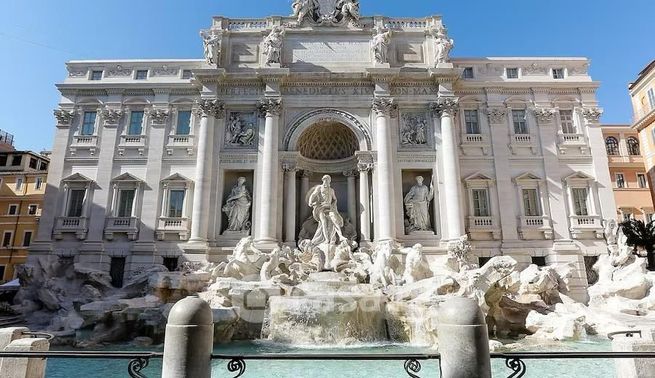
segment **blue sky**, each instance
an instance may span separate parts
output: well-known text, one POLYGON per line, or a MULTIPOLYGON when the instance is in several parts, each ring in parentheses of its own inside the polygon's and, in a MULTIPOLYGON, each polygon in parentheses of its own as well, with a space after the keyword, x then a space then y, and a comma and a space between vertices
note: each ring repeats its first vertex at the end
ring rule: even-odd
MULTIPOLYGON (((54 84, 65 79, 65 61, 77 59, 202 58, 202 49, 198 30, 209 26, 211 15, 224 15, 230 17, 262 17, 272 14, 287 15, 292 0, 0 0, 0 128, 15 134, 17 148, 34 150, 51 149, 54 130, 52 111, 60 98, 54 84)), ((451 35, 456 41, 453 56, 584 56, 592 59, 590 71, 594 79, 603 83, 597 95, 605 112, 603 123, 629 123, 632 117, 627 85, 649 61, 655 58, 653 19, 655 4, 654 0, 467 0, 360 0, 363 15, 413 16, 442 15, 451 35)))

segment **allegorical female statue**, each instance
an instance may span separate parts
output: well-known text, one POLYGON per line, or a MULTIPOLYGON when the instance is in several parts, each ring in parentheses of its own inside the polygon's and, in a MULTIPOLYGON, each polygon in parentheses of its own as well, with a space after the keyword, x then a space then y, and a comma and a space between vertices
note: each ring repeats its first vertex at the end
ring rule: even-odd
POLYGON ((283 39, 285 34, 285 30, 279 26, 275 26, 270 33, 264 40, 264 48, 266 56, 266 63, 268 64, 281 62, 281 55, 283 43, 283 39))
POLYGON ((245 177, 239 177, 237 180, 237 184, 233 187, 224 207, 223 205, 222 211, 228 216, 228 224, 227 231, 245 232, 250 230, 251 223, 249 222, 250 210, 252 199, 250 194, 245 185, 246 179, 245 177))
POLYGON ((391 39, 392 31, 383 31, 383 28, 376 28, 376 33, 371 41, 372 46, 376 62, 381 64, 388 63, 388 50, 391 39))
POLYGON ((213 32, 209 32, 201 31, 201 37, 203 38, 204 52, 205 58, 207 63, 211 65, 218 65, 221 47, 221 37, 213 32))
POLYGON ((441 27, 436 30, 435 35, 436 44, 435 59, 437 64, 442 63, 447 63, 451 60, 449 56, 450 52, 454 46, 454 40, 448 38, 446 29, 443 27, 441 27))
POLYGON ((424 180, 422 176, 417 176, 416 179, 417 184, 413 186, 404 198, 404 202, 407 215, 409 219, 409 224, 406 231, 409 233, 413 231, 427 231, 431 230, 431 226, 428 208, 429 208, 429 202, 433 199, 434 193, 433 183, 431 183, 429 188, 423 184, 424 180))
POLYGON ((314 187, 308 192, 307 203, 313 210, 312 214, 318 223, 318 227, 312 241, 312 245, 329 244, 336 244, 345 239, 341 231, 343 224, 343 220, 337 209, 337 199, 334 191, 330 186, 331 178, 328 174, 322 177, 322 184, 314 187))

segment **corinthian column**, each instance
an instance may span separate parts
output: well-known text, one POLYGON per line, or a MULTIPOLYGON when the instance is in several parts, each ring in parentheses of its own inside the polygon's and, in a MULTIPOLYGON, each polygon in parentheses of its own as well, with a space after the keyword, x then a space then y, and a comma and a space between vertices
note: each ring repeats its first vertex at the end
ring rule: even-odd
POLYGON ((285 210, 284 214, 285 224, 285 241, 286 243, 295 245, 296 237, 295 239, 296 223, 296 173, 297 169, 294 163, 285 163, 282 167, 285 173, 285 189, 284 206, 285 210))
POLYGON ((256 220, 258 227, 256 228, 255 241, 261 243, 273 243, 277 241, 276 233, 277 229, 278 178, 278 137, 279 117, 281 109, 281 98, 267 98, 260 101, 259 107, 260 115, 265 117, 263 149, 259 157, 262 163, 261 166, 262 171, 260 177, 261 181, 258 185, 258 213, 256 216, 256 220))
POLYGON ((376 121, 377 167, 376 171, 377 183, 376 187, 377 191, 377 209, 375 218, 377 234, 375 238, 377 241, 390 240, 395 239, 394 191, 393 184, 394 171, 393 150, 393 146, 391 133, 390 118, 397 112, 397 107, 392 98, 382 97, 373 99, 373 110, 375 113, 376 121))
POLYGON ((306 196, 309 190, 309 181, 312 173, 307 170, 303 170, 301 174, 301 181, 300 204, 301 202, 300 209, 300 221, 301 225, 310 215, 309 209, 310 209, 308 205, 305 201, 306 196))
POLYGON ((209 212, 209 202, 211 167, 213 152, 213 137, 214 121, 218 119, 222 120, 224 113, 224 104, 220 100, 214 99, 203 99, 198 102, 198 115, 201 117, 198 132, 198 146, 196 166, 196 175, 192 213, 190 242, 205 242, 207 239, 207 228, 209 212))
POLYGON ((347 171, 343 173, 347 180, 347 187, 348 209, 348 216, 352 224, 356 229, 357 219, 357 208, 356 185, 356 179, 357 171, 347 171))
POLYGON ((458 107, 458 99, 454 97, 439 97, 437 101, 431 104, 431 108, 440 118, 442 141, 442 150, 444 190, 445 202, 447 206, 445 210, 448 227, 448 234, 446 235, 448 240, 455 240, 459 238, 463 235, 463 222, 461 204, 461 196, 459 183, 460 177, 459 159, 457 151, 454 126, 454 120, 458 107))
POLYGON ((371 241, 370 214, 370 203, 369 180, 369 172, 372 167, 372 163, 359 163, 357 167, 359 172, 359 200, 361 208, 360 211, 360 242, 371 241))

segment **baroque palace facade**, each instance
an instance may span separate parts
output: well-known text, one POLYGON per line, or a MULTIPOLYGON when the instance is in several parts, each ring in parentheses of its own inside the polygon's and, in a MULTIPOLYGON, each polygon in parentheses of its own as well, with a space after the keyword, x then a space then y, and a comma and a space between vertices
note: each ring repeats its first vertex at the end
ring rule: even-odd
POLYGON ((123 276, 154 263, 175 267, 179 258, 216 261, 228 254, 241 238, 250 235, 262 250, 282 242, 295 246, 300 239, 311 238, 316 225, 305 197, 311 188, 329 174, 344 221, 342 232, 362 245, 390 239, 407 245, 421 242, 428 257, 446 254, 449 243, 467 234, 482 262, 494 255, 510 255, 523 264, 573 262, 577 268, 573 287, 586 288, 583 257, 604 254, 603 219, 617 218, 595 94, 599 84, 588 75, 589 60, 582 58, 449 58, 453 44, 440 17, 403 19, 359 16, 358 2, 321 0, 310 10, 297 1, 293 16, 243 20, 214 17, 210 28, 201 32, 206 60, 74 61, 67 63, 68 77, 57 86, 61 94, 45 207, 32 255, 55 254, 123 276))

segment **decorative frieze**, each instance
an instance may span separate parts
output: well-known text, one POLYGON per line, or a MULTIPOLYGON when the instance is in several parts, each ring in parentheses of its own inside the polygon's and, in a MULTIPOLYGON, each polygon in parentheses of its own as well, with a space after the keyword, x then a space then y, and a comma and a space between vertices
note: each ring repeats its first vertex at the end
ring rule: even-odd
POLYGON ((372 105, 373 111, 379 116, 395 117, 397 114, 398 107, 393 98, 389 97, 377 97, 373 100, 372 105))
POLYGON ((150 70, 150 75, 153 76, 177 76, 179 72, 179 68, 177 67, 168 67, 170 66, 162 65, 164 66, 153 68, 155 69, 150 70))
POLYGON ((224 146, 229 147, 249 147, 254 145, 257 129, 257 118, 255 112, 230 112, 229 115, 228 121, 225 126, 225 131, 224 146))
POLYGON ((121 65, 116 65, 114 68, 110 69, 105 72, 106 77, 131 77, 133 70, 130 68, 126 68, 121 65))
POLYGON ((266 98, 259 101, 258 110, 261 118, 262 117, 278 116, 281 114, 282 106, 282 102, 281 98, 266 98))
POLYGON ((416 146, 424 146, 428 145, 428 120, 425 112, 415 112, 411 113, 403 113, 401 117, 400 128, 400 140, 401 146, 407 147, 416 146))
POLYGON ((522 68, 522 72, 526 75, 547 75, 549 70, 548 66, 543 65, 536 63, 532 63, 532 64, 525 66, 522 68))
POLYGON ((537 120, 542 123, 547 123, 552 121, 555 117, 557 113, 557 110, 553 109, 541 108, 538 108, 534 109, 534 114, 537 120))
POLYGON ((63 126, 70 126, 74 117, 75 113, 75 111, 71 110, 60 109, 56 109, 53 113, 57 121, 57 124, 63 126))
POLYGON ((507 109, 505 108, 501 108, 496 107, 492 108, 488 108, 487 111, 487 115, 490 123, 493 124, 500 124, 506 122, 507 116, 507 109))
POLYGON ((197 101, 196 105, 197 105, 199 115, 202 117, 207 117, 211 116, 220 119, 224 118, 224 111, 225 107, 223 102, 217 99, 202 99, 197 101))

